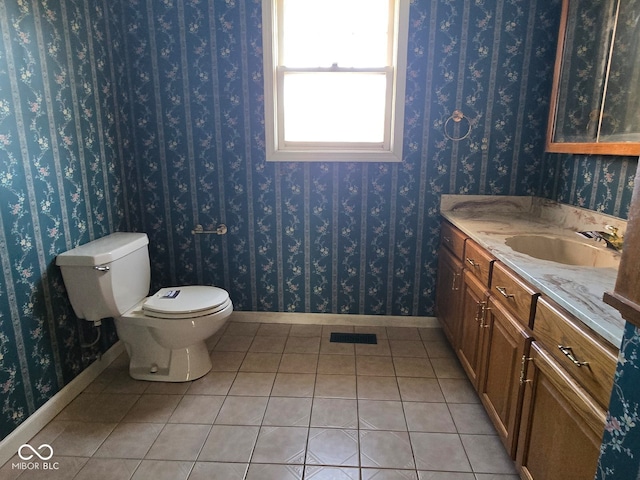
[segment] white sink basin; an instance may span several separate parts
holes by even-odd
[[[570,265],[600,268],[618,268],[620,257],[618,253],[599,244],[591,244],[563,237],[527,234],[528,235],[518,235],[507,238],[505,244],[515,251],[539,259]]]

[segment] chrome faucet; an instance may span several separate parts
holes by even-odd
[[[617,251],[622,251],[623,245],[623,236],[618,235],[618,228],[610,225],[608,225],[604,228],[609,232],[600,232],[603,240],[606,242],[607,246]]]
[[[606,225],[605,228],[606,231],[595,231],[577,232],[588,238],[592,238],[598,241],[603,241],[606,243],[607,247],[615,250],[619,252],[622,252],[624,237],[619,235],[618,234],[618,228],[610,225]]]

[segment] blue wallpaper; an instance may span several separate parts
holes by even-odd
[[[542,176],[542,185],[539,195],[564,203],[586,208],[621,218],[627,218],[637,170],[638,157],[626,157],[547,154]]]
[[[433,315],[439,231],[438,202],[442,193],[543,195],[625,216],[631,190],[628,181],[638,160],[544,155],[543,149],[560,5],[560,0],[415,0],[411,2],[403,163],[398,164],[308,163],[266,163],[264,158],[263,91],[260,0],[36,0],[29,2],[6,0],[0,3],[0,245],[2,276],[0,283],[0,437],[4,437],[94,359],[97,351],[81,352],[79,344],[94,333],[72,314],[54,258],[59,252],[117,230],[146,231],[150,237],[153,288],[175,284],[215,284],[228,289],[237,310],[410,315]],[[468,139],[452,143],[443,133],[443,125],[455,109],[461,109],[472,127]],[[190,232],[197,222],[208,228],[224,222],[229,228],[226,236],[193,236]],[[587,193],[588,174],[612,180]],[[112,326],[107,324],[105,349],[115,340]]]
[[[600,458],[597,471],[595,476],[596,480],[612,479],[619,480],[636,480],[640,472],[640,459],[638,455],[640,448],[640,392],[638,385],[640,377],[640,366],[638,362],[640,351],[640,329],[627,322],[620,348],[619,359],[614,379],[610,405],[604,432],[604,436],[600,451]]]
[[[217,283],[230,291],[236,309],[404,315],[432,315],[438,238],[438,202],[442,192],[493,194],[534,194],[539,190],[543,146],[560,2],[496,1],[415,1],[411,4],[405,126],[405,158],[403,164],[297,163],[266,164],[264,151],[261,1],[149,2],[131,0],[125,10],[127,51],[131,52],[132,107],[136,125],[133,144],[139,161],[144,230],[150,234],[154,286],[178,283]],[[454,109],[461,109],[473,128],[468,138],[457,143],[447,139],[442,130]],[[221,222],[230,226],[226,237],[193,237],[189,232],[197,222],[209,228]]]
[[[131,134],[130,114],[121,108],[128,102],[118,85],[124,69],[120,6],[118,2],[69,1],[63,2],[24,2],[2,1],[0,5],[0,250],[2,272],[0,281],[0,437],[4,437],[94,360],[99,352],[97,348],[81,350],[80,345],[95,339],[95,332],[75,317],[68,301],[59,271],[54,265],[55,256],[60,252],[117,230],[135,229],[140,219],[139,202],[131,208],[127,201],[134,198],[137,185],[128,185],[135,158],[126,152]],[[102,348],[106,348],[117,340],[112,322],[104,322]]]

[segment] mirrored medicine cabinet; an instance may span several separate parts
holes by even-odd
[[[546,148],[547,152],[616,155],[640,155],[640,0],[563,0],[562,11],[548,127]]]

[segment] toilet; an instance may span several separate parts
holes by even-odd
[[[211,370],[212,365],[205,341],[223,326],[233,309],[228,292],[221,288],[210,286],[182,286],[163,288],[149,297],[150,280],[149,243],[147,234],[117,232],[57,255],[56,263],[61,269],[63,279],[73,310],[78,317],[99,324],[103,318],[113,317],[119,338],[124,343],[130,358],[129,371],[132,378],[141,380],[171,382],[185,382],[201,377]]]

